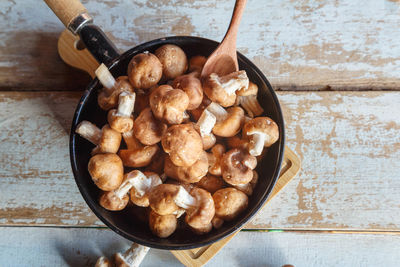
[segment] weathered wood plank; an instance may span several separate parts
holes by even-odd
[[[400,128],[400,92],[357,92],[337,93],[333,92],[303,93],[280,92],[279,96],[285,114],[287,135],[287,144],[302,158],[302,172],[259,213],[247,228],[261,229],[272,228],[317,230],[328,229],[347,230],[400,231],[400,209],[398,193],[400,189],[399,171],[400,167],[400,137],[398,133]],[[2,92],[0,96],[0,149],[0,225],[31,225],[94,226],[102,225],[88,209],[77,189],[70,170],[68,146],[69,125],[80,93],[64,93]]]
[[[400,244],[400,235],[340,234],[301,233],[292,232],[283,233],[241,232],[205,266],[268,266],[279,267],[285,264],[291,264],[297,267],[314,266],[397,266],[400,259],[398,248]],[[113,254],[129,248],[129,242],[108,230],[72,228],[68,229],[58,228],[48,228],[16,227],[10,228],[0,227],[0,237],[0,266],[93,266],[97,258],[101,255],[105,255],[109,257]],[[140,266],[182,266],[169,251],[151,249]]]
[[[399,10],[400,6],[398,1],[347,1],[343,0],[322,2],[316,1],[273,0],[268,2],[262,1],[249,1],[240,27],[238,49],[255,62],[269,78],[276,88],[285,90],[340,89],[400,89],[400,79],[398,75],[400,64],[400,40],[396,30],[400,22]],[[4,0],[0,4],[0,89],[10,90],[82,90],[87,82],[88,78],[63,64],[58,57],[56,51],[56,40],[63,28],[61,24],[42,1],[28,0],[24,1]],[[234,1],[214,0],[189,1],[141,0],[134,1],[124,0],[89,0],[83,1],[99,25],[103,28],[122,51],[138,44],[155,38],[174,35],[194,35],[221,40],[227,27]]]

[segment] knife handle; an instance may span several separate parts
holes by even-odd
[[[65,26],[66,28],[70,28],[71,23],[79,16],[82,14],[87,13],[87,10],[79,0],[44,0],[44,2],[48,5],[61,21]]]

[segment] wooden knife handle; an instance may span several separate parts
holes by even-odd
[[[87,12],[86,8],[85,8],[79,0],[44,0],[44,1],[52,10],[62,22],[65,26],[67,28],[68,28],[70,23],[79,15]]]

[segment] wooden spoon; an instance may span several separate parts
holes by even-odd
[[[222,41],[215,51],[209,56],[203,68],[201,75],[202,78],[207,76],[212,73],[215,73],[221,76],[228,74],[232,72],[238,71],[238,64],[237,57],[236,44],[237,34],[241,18],[244,11],[247,0],[236,0],[234,9],[229,27]]]

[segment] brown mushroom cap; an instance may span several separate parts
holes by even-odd
[[[196,183],[196,187],[197,186],[204,189],[212,194],[225,186],[224,180],[220,177],[215,176],[210,174],[205,175],[200,181]]]
[[[194,233],[198,235],[202,235],[207,233],[211,231],[212,230],[213,224],[210,222],[209,224],[204,226],[200,228],[196,228],[190,227],[190,228]]]
[[[201,155],[197,161],[192,165],[188,167],[177,166],[173,164],[173,163],[168,155],[165,159],[164,171],[167,176],[182,182],[189,183],[194,183],[200,181],[200,179],[206,175],[208,171],[208,159],[207,154],[204,150]]]
[[[134,88],[143,89],[147,89],[154,85],[158,83],[162,76],[162,71],[163,67],[159,59],[154,55],[150,53],[141,53],[134,56],[130,61],[128,65],[128,70],[127,70],[130,83],[132,84]]]
[[[117,110],[115,109],[110,109],[107,116],[107,121],[108,121],[111,128],[121,133],[127,132],[131,130],[133,126],[134,121],[133,120],[133,116],[128,117],[122,116],[118,116],[117,114]]]
[[[242,211],[246,209],[248,205],[248,199],[247,195],[240,191],[234,188],[227,188],[221,189],[214,193],[213,197],[215,205],[215,215],[219,218],[228,221],[232,220],[239,215]]]
[[[223,137],[231,137],[237,134],[240,130],[244,122],[244,112],[242,108],[235,106],[237,107],[232,107],[228,109],[227,110],[228,113],[226,119],[219,121],[217,119],[217,121],[212,131],[215,135]]]
[[[224,146],[221,144],[217,144],[211,149],[211,153],[208,153],[209,165],[209,169],[210,174],[217,176],[221,176],[222,175],[221,164],[222,159],[225,152],[226,151]]]
[[[133,129],[136,137],[142,144],[149,145],[153,145],[160,142],[161,138],[167,129],[167,125],[155,119],[152,113],[150,108],[145,108],[139,115],[136,119],[134,123]]]
[[[161,184],[152,189],[149,194],[149,203],[152,210],[160,215],[165,215],[172,214],[180,209],[175,203],[175,199],[177,195],[180,188],[178,185],[168,184]]]
[[[189,104],[187,108],[188,110],[192,110],[198,108],[201,103],[203,99],[203,92],[200,80],[197,78],[192,74],[186,74],[188,75],[183,75],[176,78],[175,79],[172,84],[173,88],[175,88],[183,90],[187,95],[189,99]]]
[[[249,85],[246,89],[246,87],[239,89],[241,90],[236,91],[236,95],[241,96],[257,95],[258,91],[258,86],[254,83],[250,81],[249,80]]]
[[[190,58],[189,63],[189,72],[195,72],[199,75],[198,76],[200,75],[204,65],[207,60],[207,58],[203,56],[197,55],[199,56],[194,56]]]
[[[248,140],[242,139],[241,139],[240,135],[235,135],[235,136],[227,138],[226,141],[227,146],[228,148],[232,148],[247,149],[248,147]]]
[[[157,144],[149,146],[144,146],[141,148],[136,150],[122,149],[118,153],[123,162],[123,165],[127,167],[144,167],[149,165],[152,161],[155,156],[160,149],[159,148]]]
[[[201,103],[196,109],[190,110],[189,111],[189,112],[191,116],[194,121],[198,121],[204,111],[211,102],[211,101],[207,96],[203,95],[203,98]]]
[[[264,147],[268,147],[275,143],[279,138],[279,130],[278,126],[271,118],[267,117],[257,117],[245,123],[243,127],[243,138],[245,138],[251,141],[252,141],[250,137],[254,132],[261,132],[266,134],[266,137],[264,143]]]
[[[129,201],[129,196],[125,194],[122,198],[122,199],[117,196],[116,195],[114,191],[114,190],[106,192],[102,192],[102,193],[99,200],[99,204],[104,208],[111,211],[118,211],[124,209],[127,205]]]
[[[184,112],[187,108],[189,104],[189,99],[187,94],[183,91],[179,89],[175,89],[168,85],[161,85],[151,93],[149,98],[151,110],[156,118],[170,124],[179,124],[183,122],[184,116]]]
[[[121,185],[123,178],[123,167],[122,160],[115,154],[107,153],[109,154],[98,154],[92,157],[89,161],[88,170],[94,182],[101,190],[106,191],[110,191],[116,189]]]
[[[162,138],[162,145],[165,152],[169,154],[172,162],[177,166],[191,166],[198,160],[201,155],[203,148],[202,140],[200,136],[197,131],[193,128],[192,124],[186,124],[174,125],[168,128],[166,132]]]
[[[161,183],[160,177],[159,177],[157,173],[147,171],[142,173],[149,179],[151,179],[151,183],[150,187],[146,193],[142,196],[139,195],[135,187],[132,187],[130,191],[130,198],[132,202],[133,203],[138,206],[143,207],[147,207],[150,205],[149,198],[150,193],[152,189]]]
[[[92,154],[103,153],[117,153],[118,149],[119,149],[122,137],[120,133],[112,129],[111,129],[109,125],[105,125],[102,129],[102,134],[97,147],[92,151]]]
[[[257,172],[253,170],[253,176],[252,180],[248,183],[246,184],[233,186],[237,189],[245,193],[246,195],[251,196],[256,185],[258,181],[258,174]]]
[[[158,174],[162,174],[164,171],[164,162],[167,155],[162,149],[159,149],[157,153],[155,154],[150,163],[146,168],[146,171],[149,171],[154,172]]]
[[[161,238],[166,238],[169,236],[176,230],[177,226],[177,220],[176,215],[171,214],[167,215],[160,215],[153,211],[151,211],[149,215],[149,226],[152,233]]]
[[[187,214],[185,218],[186,223],[193,228],[197,229],[201,229],[206,227],[210,224],[213,217],[214,217],[215,211],[214,202],[212,197],[210,193],[205,190],[201,188],[196,188],[196,187],[191,190],[190,194],[196,199],[196,204],[194,207],[190,207],[186,212]]]
[[[116,79],[116,83],[113,88],[109,89],[108,88],[104,88],[99,92],[98,99],[98,103],[100,107],[104,110],[108,110],[117,106],[118,105],[118,101],[119,95],[121,92],[134,92],[134,90],[131,84],[130,84],[127,76],[120,76]]]
[[[231,149],[223,155],[221,163],[222,176],[225,181],[226,182],[232,185],[236,185],[245,184],[249,183],[253,178],[253,174],[252,170],[256,167],[257,163],[257,159],[253,156],[250,155],[247,151],[238,149]]]
[[[207,76],[203,82],[203,90],[204,92],[210,100],[219,104],[224,107],[228,107],[234,105],[237,97],[235,93],[229,94],[216,82],[216,79],[218,79],[218,75],[214,73],[213,73],[208,76],[208,78]]]
[[[184,51],[179,47],[175,45],[171,44],[167,44],[162,46],[155,51],[155,54],[158,58],[162,65],[162,69],[163,79],[166,80],[173,79],[181,75],[186,72],[188,65],[187,57]]]

